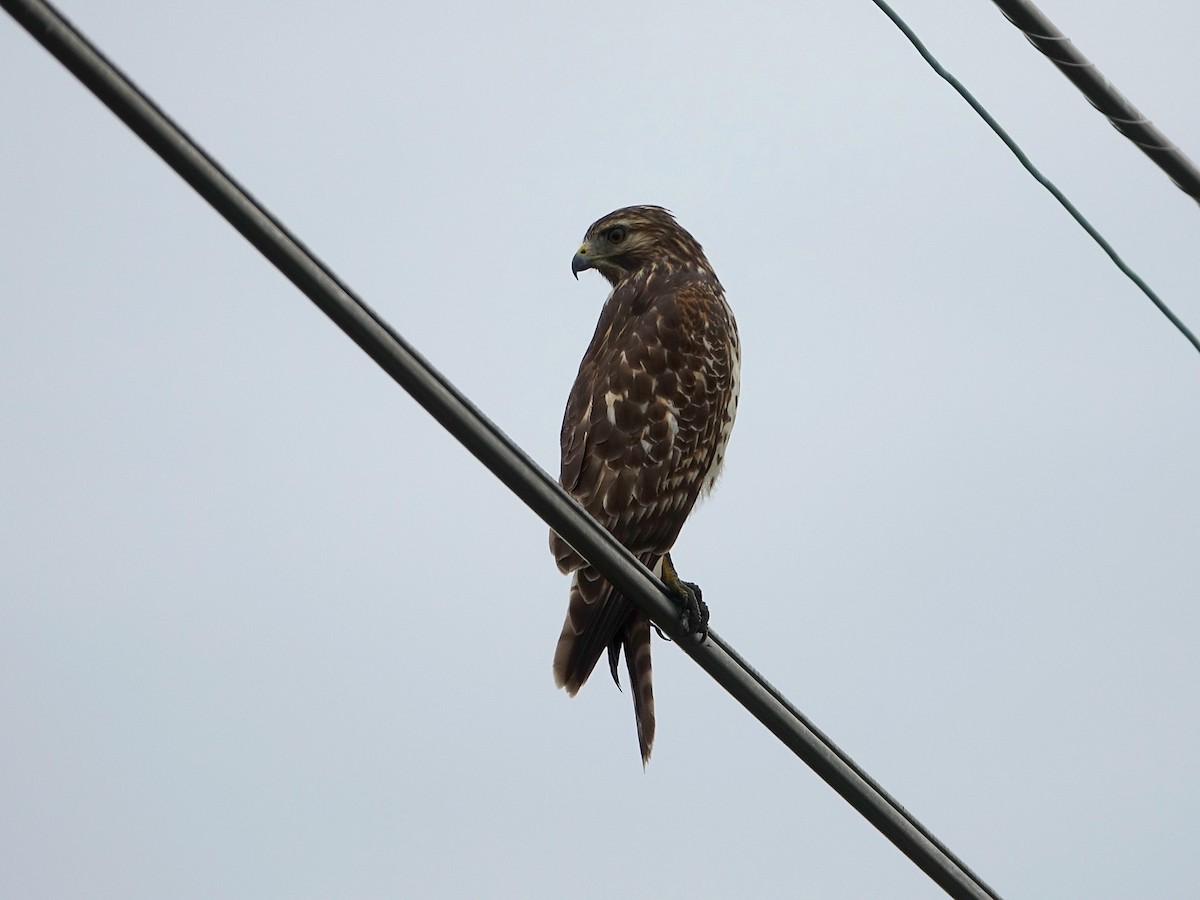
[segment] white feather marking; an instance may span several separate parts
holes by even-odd
[[[610,424],[615,425],[615,410],[614,406],[617,399],[619,399],[619,395],[610,391],[605,393],[605,400],[607,411],[607,418]]]
[[[678,435],[679,431],[678,415],[680,411],[677,405],[667,400],[667,412],[665,420],[673,436]]]

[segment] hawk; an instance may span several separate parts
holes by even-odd
[[[721,470],[738,403],[740,350],[735,321],[721,286],[699,243],[661,206],[636,206],[616,210],[591,225],[571,263],[574,274],[594,268],[613,285],[570,393],[562,423],[560,485],[671,589],[682,602],[690,631],[705,633],[708,619],[697,586],[680,580],[669,554],[695,502],[711,491]],[[618,665],[622,650],[626,661],[643,764],[648,763],[655,734],[649,620],[561,538],[552,531],[549,543],[560,571],[572,574],[567,615],[555,653],[553,668],[556,683],[574,697],[607,649],[610,671],[619,688]]]

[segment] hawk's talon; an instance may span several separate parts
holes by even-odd
[[[709,610],[702,598],[702,592],[699,586],[695,583],[680,580],[673,586],[673,593],[680,602],[680,623],[687,634],[698,635],[701,643],[707,638],[708,632]]]
[[[683,602],[682,615],[682,624],[689,634],[697,634],[702,644],[707,638],[710,613],[707,604],[703,602],[701,589],[697,583],[680,581],[680,598]]]

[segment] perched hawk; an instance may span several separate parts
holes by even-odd
[[[680,581],[668,554],[696,501],[712,489],[720,472],[737,407],[740,357],[736,326],[723,289],[698,243],[666,210],[653,205],[619,209],[592,224],[572,262],[572,273],[594,268],[613,285],[570,394],[561,431],[561,485],[682,600],[691,631],[705,632],[707,617],[695,585]],[[560,537],[551,532],[550,545],[560,571],[573,573],[567,615],[552,664],[556,683],[573,696],[585,682],[606,649],[614,681],[622,648],[626,658],[643,763],[649,760],[655,732],[649,620]]]

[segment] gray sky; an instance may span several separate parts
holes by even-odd
[[[668,205],[705,246],[737,312],[744,348],[743,397],[722,486],[684,531],[675,556],[684,576],[703,585],[715,628],[1005,897],[1185,897],[1200,877],[1197,547],[1200,542],[1200,359],[870,3],[783,4],[175,4],[62,0],[63,12],[542,465],[555,471],[561,408],[606,292],[599,276],[571,280],[569,258],[590,221],[629,202]],[[599,674],[574,701],[554,689],[549,666],[567,600],[540,523],[27,35],[0,18],[0,412],[4,422],[0,506],[0,885],[8,897],[940,897],[942,892],[672,646],[655,643],[659,733],[649,770],[639,764],[630,700]],[[905,0],[897,8],[1192,328],[1200,326],[1198,208],[1102,119],[991,5]],[[1141,109],[1193,156],[1199,155],[1200,4],[1045,0],[1042,7]]]

